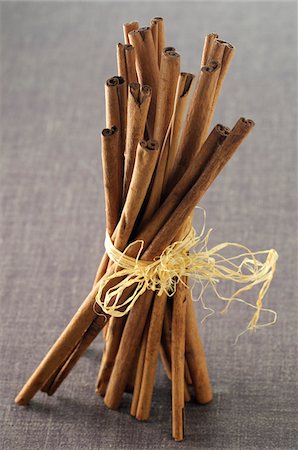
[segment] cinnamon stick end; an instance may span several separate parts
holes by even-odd
[[[15,403],[20,406],[25,406],[29,403],[23,398],[24,397],[19,394],[15,399]]]

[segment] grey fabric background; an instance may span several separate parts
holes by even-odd
[[[296,445],[295,431],[297,332],[297,257],[296,85],[296,3],[215,2],[209,3],[60,3],[1,3],[1,83],[2,105],[1,186],[1,295],[1,435],[3,449],[157,449],[161,448],[244,449],[293,449]],[[277,273],[265,303],[279,313],[276,325],[242,337],[237,345],[233,345],[236,335],[245,328],[252,312],[240,305],[233,306],[228,315],[215,314],[201,328],[214,390],[214,401],[206,406],[186,405],[186,441],[176,445],[171,439],[171,405],[170,384],[162,370],[158,371],[150,421],[138,423],[129,416],[130,397],[126,394],[119,412],[107,410],[93,390],[102,348],[101,338],[93,344],[52,399],[39,393],[27,408],[14,405],[15,395],[67,323],[88,292],[103,248],[104,212],[99,140],[100,130],[104,125],[103,81],[116,72],[115,43],[122,39],[121,23],[138,18],[143,25],[156,15],[165,16],[167,44],[175,46],[181,54],[183,69],[197,73],[204,34],[214,31],[235,44],[237,52],[226,81],[214,120],[230,126],[242,115],[252,118],[257,122],[254,131],[204,198],[202,204],[207,210],[208,226],[214,227],[211,243],[226,241],[241,242],[256,250],[276,248],[280,255]],[[198,305],[198,314],[201,319],[204,313]],[[218,311],[222,305],[215,303]]]

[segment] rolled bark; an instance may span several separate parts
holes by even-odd
[[[180,55],[171,47],[165,47],[162,52],[160,69],[157,100],[154,128],[154,138],[160,142],[161,148],[173,115],[176,92],[177,85],[180,72]]]
[[[174,167],[177,154],[180,132],[181,134],[182,125],[192,85],[193,85],[194,75],[190,73],[181,72],[179,76],[177,84],[174,106],[173,116],[173,120],[170,125],[170,129],[168,131],[166,144],[168,148],[167,152],[168,154],[164,177],[162,192],[163,192],[162,198],[164,198],[168,192],[168,184],[173,172]]]
[[[160,203],[163,189],[164,177],[170,150],[168,145],[164,145],[164,141],[166,137],[167,131],[170,125],[173,114],[176,91],[177,84],[180,71],[180,55],[171,48],[165,48],[162,55],[160,71],[160,76],[154,128],[153,136],[161,143],[161,151],[151,190],[150,196],[147,202],[146,209],[142,218],[142,222],[148,221]]]
[[[181,138],[177,154],[177,157],[173,174],[173,177],[178,178],[186,169],[190,164],[193,159],[194,153],[200,149],[206,138],[212,117],[213,100],[216,90],[217,83],[220,72],[220,64],[215,61],[211,61],[207,66],[203,66],[196,84],[194,92],[192,96]]]
[[[126,82],[127,86],[132,83],[137,83],[137,77],[135,63],[135,51],[133,45],[128,44],[117,43],[117,59],[118,75],[122,77]]]
[[[148,86],[141,86],[136,83],[129,85],[128,94],[127,117],[127,126],[126,143],[124,156],[125,160],[124,169],[124,180],[123,197],[126,198],[130,184],[135,162],[136,149],[139,141],[143,139],[151,97],[151,88]]]
[[[203,49],[202,54],[201,63],[201,67],[205,66],[208,62],[210,58],[210,54],[215,40],[219,37],[217,33],[210,33],[205,37]]]
[[[157,326],[156,327],[156,322],[160,323],[160,318],[163,318],[167,300],[167,295],[162,293],[162,296],[156,298],[153,305],[148,334],[146,337],[146,342],[141,384],[136,412],[136,418],[140,420],[147,420],[150,415],[150,411],[156,367],[157,367],[158,357],[160,345],[162,326]],[[162,319],[160,324],[162,325]]]
[[[176,441],[180,441],[184,439],[184,372],[185,346],[185,328],[186,306],[185,288],[183,284],[179,283],[175,294],[173,300],[172,331],[172,339],[171,343],[172,355],[172,436]]]
[[[209,378],[206,358],[203,346],[200,337],[197,324],[195,310],[191,294],[191,291],[186,289],[186,297],[187,301],[186,306],[186,325],[185,348],[185,354],[194,388],[195,397],[198,403],[205,404],[212,400],[212,390]]]
[[[130,411],[131,416],[136,416],[138,406],[139,398],[142,382],[143,370],[145,362],[145,358],[147,342],[148,337],[149,321],[147,321],[145,327],[144,331],[144,335],[142,339],[139,355],[137,367],[135,383],[133,393],[132,401]]]
[[[129,44],[129,32],[140,29],[139,28],[139,22],[137,21],[133,21],[128,23],[123,24],[123,30],[124,40],[125,44]]]
[[[165,42],[165,38],[164,19],[161,17],[154,17],[151,21],[151,30],[153,30],[154,40],[155,45],[156,49],[158,66],[160,67],[161,63],[161,57],[163,50],[166,46]]]
[[[122,203],[122,182],[123,160],[122,152],[119,152],[120,144],[119,133],[116,127],[112,127],[111,129],[103,129],[101,138],[102,146],[102,156],[103,180],[105,195],[106,227],[109,235],[112,235],[118,222],[120,215]]]
[[[119,153],[118,158],[121,159],[121,173],[118,178],[123,182],[124,162],[124,157],[126,134],[126,120],[127,98],[127,88],[125,80],[119,76],[114,76],[106,81],[105,88],[106,114],[106,124],[107,128],[116,127],[119,132],[120,140]]]
[[[139,83],[143,85],[149,85],[152,89],[152,96],[149,109],[147,126],[149,137],[154,138],[153,131],[154,126],[157,97],[159,77],[159,70],[156,58],[155,48],[152,33],[150,27],[144,27],[129,33],[129,40],[135,49],[136,59],[136,67]]]

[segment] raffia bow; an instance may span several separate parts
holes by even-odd
[[[276,319],[276,312],[263,307],[263,299],[269,287],[276,269],[278,254],[274,249],[265,251],[253,252],[243,245],[236,243],[225,242],[208,249],[207,245],[211,231],[211,228],[205,235],[205,220],[201,233],[197,236],[193,227],[183,240],[175,242],[167,247],[158,258],[153,261],[145,261],[140,258],[143,250],[144,242],[139,240],[132,243],[122,252],[115,248],[108,234],[106,234],[105,247],[109,258],[121,269],[112,274],[102,278],[96,298],[96,301],[105,313],[115,317],[120,317],[127,314],[145,291],[149,289],[156,292],[158,297],[165,293],[169,296],[174,296],[177,284],[185,277],[193,281],[192,289],[198,283],[201,287],[199,299],[201,299],[207,286],[211,286],[217,297],[227,302],[224,311],[228,308],[233,301],[241,302],[256,310],[247,327],[247,331],[275,323]],[[230,297],[225,297],[219,293],[217,286],[221,280],[229,280],[242,286]],[[240,297],[242,293],[248,291],[261,284],[255,304]],[[267,311],[273,315],[272,321],[258,326],[261,311]],[[241,249],[242,253],[231,257],[225,257],[219,252],[233,248]],[[134,245],[141,245],[137,257],[133,258],[126,255],[127,250]],[[125,290],[133,287],[133,292],[123,301],[122,297]],[[107,284],[114,279],[113,286],[103,295],[103,291]],[[257,256],[266,255],[265,262],[258,261]],[[120,281],[116,282],[119,277]]]

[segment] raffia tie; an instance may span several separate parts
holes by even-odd
[[[124,252],[120,252],[113,244],[108,234],[106,234],[105,247],[108,256],[117,265],[117,271],[102,278],[95,300],[105,313],[111,316],[120,317],[128,313],[146,290],[156,291],[158,297],[165,293],[170,297],[175,294],[177,284],[185,277],[192,281],[192,289],[196,283],[202,288],[198,299],[201,299],[207,286],[211,286],[217,298],[227,302],[224,311],[235,301],[243,303],[255,310],[252,318],[247,326],[247,331],[269,325],[276,322],[276,312],[263,307],[263,299],[270,285],[275,271],[278,254],[274,249],[263,251],[253,252],[243,245],[236,243],[225,242],[217,245],[209,250],[207,246],[211,229],[205,234],[205,221],[201,233],[197,236],[193,227],[182,241],[174,242],[165,249],[160,256],[153,261],[142,260],[140,256],[143,250],[144,242],[139,240],[128,245]],[[219,293],[218,285],[221,280],[231,281],[240,286],[232,296],[226,297]],[[256,301],[251,302],[240,297],[243,293],[252,290],[257,284],[259,288]],[[266,311],[272,314],[273,318],[270,322],[260,325],[258,323],[261,311]],[[222,250],[234,248],[241,251],[236,256],[226,257],[221,254]],[[129,248],[138,244],[140,248],[136,258],[132,258],[126,254]],[[129,296],[123,301],[122,295],[128,288]],[[256,258],[262,255],[266,257],[264,263]],[[112,286],[107,290],[107,285],[110,281]]]

